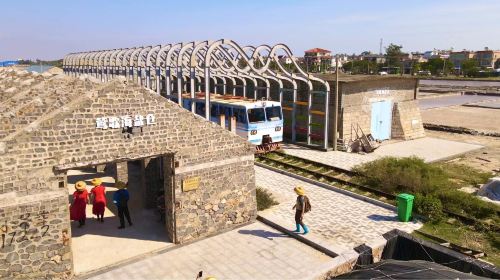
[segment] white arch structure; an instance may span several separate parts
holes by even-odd
[[[73,53],[66,55],[63,60],[63,70],[69,76],[90,75],[104,82],[108,81],[117,76],[122,76],[156,92],[166,97],[173,97],[182,105],[182,92],[189,92],[191,98],[195,98],[197,93],[204,93],[205,107],[205,118],[210,119],[210,93],[216,93],[222,88],[221,94],[228,94],[228,86],[232,89],[229,94],[236,95],[237,89],[241,89],[242,96],[246,98],[250,94],[254,99],[258,99],[258,91],[265,91],[265,98],[269,99],[273,82],[278,87],[279,101],[283,102],[283,94],[292,94],[292,142],[296,142],[296,108],[298,83],[303,83],[308,88],[307,144],[311,146],[312,100],[315,93],[325,97],[324,118],[324,139],[322,148],[329,149],[329,109],[330,87],[328,82],[305,72],[300,66],[289,48],[283,44],[240,47],[236,42],[226,39],[221,39],[214,41],[199,41],[151,46]],[[283,65],[283,57],[289,58],[296,70],[292,72]],[[322,85],[320,90],[314,88],[313,80]],[[333,144],[337,141],[337,133],[333,132]],[[192,101],[191,111],[195,112],[195,105]],[[252,93],[248,92],[249,88],[253,89]]]

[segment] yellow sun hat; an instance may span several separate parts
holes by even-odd
[[[86,189],[86,183],[83,181],[79,181],[75,183],[75,188],[78,192],[79,191]]]
[[[97,186],[102,184],[102,180],[99,178],[94,178],[91,180],[91,184],[94,186]]]
[[[298,195],[304,195],[305,193],[305,191],[303,187],[302,186],[298,186],[294,188],[295,193]]]
[[[126,188],[126,183],[125,183],[121,181],[118,181],[116,182],[114,187],[118,189],[122,189]]]

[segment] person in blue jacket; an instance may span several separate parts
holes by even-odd
[[[119,219],[120,219],[120,227],[117,229],[121,229],[125,228],[125,224],[124,217],[126,218],[129,224],[129,226],[132,226],[132,224],[130,216],[128,207],[129,193],[127,189],[126,188],[128,184],[119,181],[117,182],[116,182],[115,186],[118,190],[114,193],[113,198],[113,203],[117,206]]]

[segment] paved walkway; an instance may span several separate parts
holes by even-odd
[[[93,178],[98,177],[102,179],[106,187],[107,201],[107,205],[104,216],[104,223],[98,222],[92,212],[92,205],[88,204],[86,210],[87,218],[86,225],[79,229],[76,221],[71,221],[72,243],[75,275],[95,270],[152,252],[167,248],[174,245],[167,238],[165,227],[162,223],[159,223],[159,217],[153,210],[143,209],[131,200],[129,207],[132,220],[134,225],[121,230],[116,229],[119,225],[119,221],[116,208],[112,202],[112,195],[117,189],[113,187],[114,183],[114,179],[102,173],[96,173],[89,170],[70,170],[68,173],[68,191],[70,195],[74,192],[74,183],[79,180],[86,180],[88,185],[86,189],[91,190],[90,181]]]
[[[195,280],[199,271],[203,271],[203,279],[208,276],[215,276],[218,280],[225,279],[312,279],[321,271],[334,266],[335,260],[259,222],[222,234],[173,250],[107,272],[89,279],[99,280],[110,279],[183,279]]]
[[[384,144],[372,153],[363,155],[361,154],[336,151],[324,152],[290,144],[284,145],[284,152],[288,154],[333,166],[349,170],[356,165],[375,160],[375,159],[387,156],[401,157],[416,156],[423,159],[427,162],[433,162],[458,156],[458,155],[482,148],[484,146],[478,145],[428,137],[407,141],[402,141]]]
[[[404,223],[397,221],[396,213],[387,209],[337,192],[325,189],[261,167],[256,166],[256,184],[270,191],[280,204],[269,209],[259,212],[261,216],[287,228],[291,229],[295,227],[293,206],[297,195],[292,191],[295,186],[300,185],[304,187],[307,195],[311,199],[312,211],[305,216],[305,224],[310,226],[311,232],[306,237],[338,254],[351,250],[355,247],[364,243],[369,242],[381,237],[381,235],[395,228],[405,231],[410,232],[421,227],[421,223]]]

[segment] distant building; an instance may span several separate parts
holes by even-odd
[[[500,50],[489,50],[488,48],[484,48],[486,49],[481,51],[476,51],[474,59],[475,58],[478,62],[479,67],[483,67],[489,69],[491,69],[500,68]]]
[[[335,55],[338,56],[339,68],[342,68],[343,65],[349,61],[349,56],[346,54],[339,54]],[[336,57],[334,56],[333,55],[331,65],[332,69],[335,69],[336,67]]]
[[[423,57],[424,58],[428,60],[429,59],[437,57],[439,54],[440,53],[436,50],[432,50],[434,51],[428,51],[424,52]]]
[[[309,50],[305,51],[304,57],[304,61],[306,65],[307,70],[310,72],[321,72],[327,70],[331,67],[332,62],[332,58],[331,51],[329,50],[318,48],[314,48]]]
[[[384,55],[379,54],[365,53],[367,52],[360,54],[360,60],[365,60],[378,63],[378,64],[387,62],[386,61],[386,59]]]
[[[17,61],[0,61],[0,67],[5,67],[17,65],[20,63]]]
[[[474,52],[472,51],[462,50],[464,51],[452,52],[450,53],[449,60],[453,63],[456,74],[461,72],[461,66],[464,60],[472,59],[474,56]]]

